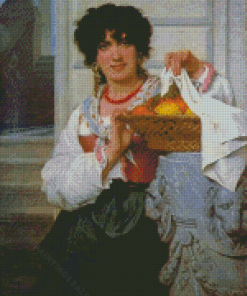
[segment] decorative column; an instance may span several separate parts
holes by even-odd
[[[171,153],[164,157],[160,157],[159,164],[156,177],[148,189],[146,207],[148,216],[157,221],[159,233],[162,241],[170,242],[169,259],[165,264],[160,273],[160,281],[166,285],[171,285],[170,295],[175,296],[244,295],[246,287],[244,268],[245,264],[244,257],[246,253],[245,243],[243,238],[247,231],[245,227],[242,214],[244,193],[246,189],[242,183],[234,193],[206,177],[201,173],[200,160],[200,153]]]

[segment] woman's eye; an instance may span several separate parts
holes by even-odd
[[[129,46],[129,43],[125,42],[127,41],[123,41],[118,44],[125,46]]]
[[[98,47],[98,49],[105,49],[109,46],[106,44],[100,44]]]

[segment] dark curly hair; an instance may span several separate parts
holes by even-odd
[[[117,40],[121,40],[122,34],[125,33],[126,35],[125,39],[127,43],[134,45],[137,51],[139,56],[148,58],[150,53],[150,38],[152,34],[152,28],[147,18],[143,16],[139,10],[131,6],[119,6],[109,3],[95,8],[89,8],[84,16],[76,22],[77,27],[74,33],[74,39],[79,49],[85,56],[85,65],[92,66],[96,59],[98,46],[105,38],[105,30],[114,31],[113,39]]]

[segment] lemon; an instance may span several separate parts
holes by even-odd
[[[185,113],[185,115],[191,116],[195,116],[197,115],[193,112],[192,111],[192,110],[188,108]]]
[[[181,114],[180,110],[177,104],[173,103],[170,103],[164,102],[160,104],[159,104],[154,110],[157,114],[164,115]]]

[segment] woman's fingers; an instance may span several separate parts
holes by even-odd
[[[112,129],[113,127],[112,132],[115,136],[113,137],[120,137],[120,139],[123,132],[123,131],[128,130],[124,121],[119,119],[118,117],[121,113],[123,115],[126,113],[122,111],[117,111],[113,112],[111,117]]]
[[[165,60],[164,63],[166,70],[169,70],[170,66],[171,58],[171,53],[167,53],[165,56]]]
[[[129,112],[125,110],[126,111],[119,110],[117,111],[116,111],[113,113],[111,117],[112,123],[117,124],[119,126],[124,127],[125,124],[124,121],[119,119],[118,116],[121,115],[126,116],[130,114]]]
[[[179,59],[177,58],[178,59],[173,59],[171,62],[171,70],[174,76],[177,76],[181,74],[181,64]]]
[[[114,128],[114,126],[118,126],[121,125],[122,121],[121,121],[117,118],[121,113],[121,112],[117,110],[113,112],[111,116],[111,122],[113,126]]]
[[[189,61],[190,57],[190,53],[191,54],[189,50],[185,51],[183,51],[173,52],[167,53],[165,57],[165,66],[168,71],[170,68],[174,76],[180,75],[181,73],[181,68],[186,66]]]
[[[134,131],[130,128],[127,128],[125,122],[119,119],[118,120],[118,115],[126,113],[122,111],[116,111],[112,114],[111,118],[112,126],[112,130],[110,136],[110,141],[116,149],[118,151],[123,152],[127,149],[131,142]]]
[[[131,144],[132,138],[134,131],[132,129],[128,129],[125,127],[126,128],[122,131],[121,140],[123,150],[126,150],[129,146]]]
[[[165,58],[165,66],[168,71],[170,68],[174,76],[180,75],[181,73],[181,57],[178,52],[170,52],[172,53],[168,53]]]

